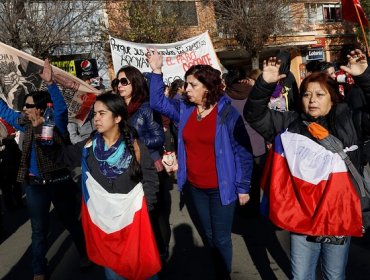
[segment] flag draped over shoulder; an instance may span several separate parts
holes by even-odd
[[[360,24],[360,20],[361,18],[362,25],[367,26],[369,26],[369,24],[365,14],[359,2],[359,0],[342,0],[342,18],[345,20],[358,23]],[[357,10],[360,17],[360,19],[359,18],[356,11],[357,6]]]
[[[47,89],[39,75],[42,70],[44,61],[30,55],[5,44],[0,42],[0,98],[4,99],[10,107],[16,110],[22,110],[23,102],[26,95],[32,91]],[[53,73],[53,79],[64,89],[69,89],[63,91],[63,95],[68,107],[68,115],[69,119],[81,125],[85,120],[92,106],[99,91],[76,77],[52,65]]]
[[[83,191],[82,208],[82,222],[85,235],[87,252],[90,260],[100,265],[111,269],[118,274],[130,280],[145,280],[156,274],[160,270],[161,266],[160,259],[150,221],[142,185],[141,183],[137,184],[128,194],[114,193],[109,193],[92,177],[87,167],[86,159],[83,159],[82,168]]]
[[[265,172],[266,177],[264,182],[269,199],[269,216],[273,223],[286,230],[297,233],[311,235],[329,235],[362,236],[362,218],[360,201],[345,164],[338,154],[331,152],[312,140],[302,135],[286,131],[276,137],[273,150],[269,159],[269,172]]]

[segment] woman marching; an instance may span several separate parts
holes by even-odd
[[[147,58],[153,71],[150,87],[150,106],[179,124],[178,145],[178,158],[179,162],[178,179],[179,190],[182,191],[185,186],[189,189],[202,230],[206,238],[206,246],[212,249],[218,279],[229,279],[232,266],[232,253],[231,230],[236,202],[237,199],[241,205],[245,205],[249,200],[249,191],[253,164],[249,140],[241,117],[231,105],[229,99],[225,97],[222,89],[221,72],[208,65],[199,65],[193,66],[185,73],[186,87],[186,98],[168,100],[164,94],[164,86],[162,73],[163,57],[156,50],[148,52]]]
[[[72,167],[80,165],[82,160],[82,190],[83,196],[82,219],[89,259],[96,263],[105,267],[106,279],[111,280],[133,279],[137,280],[152,279],[157,279],[156,273],[160,270],[160,260],[149,219],[148,210],[153,209],[153,205],[156,201],[156,193],[158,189],[158,177],[154,168],[147,149],[135,136],[127,123],[127,112],[122,98],[116,94],[106,93],[98,96],[94,105],[94,123],[97,131],[90,138],[71,146],[66,146],[61,160],[67,163]]]
[[[163,147],[165,143],[165,136],[160,115],[151,109],[148,101],[149,95],[149,91],[147,82],[143,74],[136,68],[132,66],[123,66],[117,73],[116,78],[112,82],[116,91],[123,99],[127,107],[128,115],[127,121],[129,125],[136,129],[139,139],[145,144],[149,151],[158,175],[160,184],[157,196],[157,202],[154,208],[150,213],[152,225],[163,264],[167,260],[171,231],[169,220],[171,208],[170,184],[168,176],[161,161],[163,152]]]
[[[362,236],[362,222],[360,198],[361,182],[351,179],[351,174],[362,173],[361,148],[364,140],[369,139],[363,128],[369,124],[355,125],[352,112],[346,103],[340,103],[340,96],[337,83],[325,73],[313,73],[304,79],[300,87],[301,112],[279,112],[268,109],[268,103],[278,80],[285,76],[279,74],[280,61],[270,58],[263,66],[263,73],[254,86],[244,109],[245,119],[268,141],[275,141],[270,172],[269,191],[270,219],[278,226],[291,232],[291,268],[294,279],[315,279],[317,263],[321,259],[323,279],[345,279],[345,274],[351,236]],[[369,101],[370,96],[369,85],[370,75],[365,56],[357,50],[350,53],[349,60],[350,68],[341,67],[355,77],[357,85],[363,88]],[[341,148],[336,149],[334,143]],[[349,166],[355,166],[355,170]]]
[[[68,140],[67,125],[68,114],[66,105],[58,86],[52,81],[52,68],[47,58],[44,63],[44,67],[40,75],[47,87],[48,91],[33,91],[26,95],[23,111],[18,112],[10,108],[4,101],[0,100],[0,117],[24,134],[20,164],[18,172],[17,181],[24,185],[26,195],[28,212],[30,216],[32,231],[32,267],[35,280],[43,280],[47,278],[48,270],[46,255],[48,247],[49,215],[51,202],[53,203],[59,219],[70,233],[79,252],[81,263],[81,268],[86,268],[89,264],[87,259],[83,232],[79,218],[79,207],[74,207],[77,194],[77,189],[65,164],[55,162],[62,151],[63,143]],[[42,126],[39,118],[47,108],[47,104],[52,102],[58,109],[54,109],[54,117],[55,125],[53,129],[53,142],[46,144],[41,141]]]

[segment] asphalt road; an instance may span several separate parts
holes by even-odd
[[[233,255],[233,269],[232,280],[263,279],[289,279],[289,233],[274,227],[264,218],[254,216],[244,209],[238,209],[235,218],[232,238],[234,250]],[[188,211],[185,206],[180,212],[179,194],[175,188],[171,191],[172,203],[171,223],[172,233],[170,248],[170,256],[160,275],[160,279],[169,280],[211,280],[215,278],[214,270],[209,252],[204,248],[200,237],[190,218]],[[21,280],[32,279],[30,247],[31,228],[26,208],[12,212],[5,212],[5,223],[8,234],[0,240],[0,279],[9,280]],[[94,266],[87,271],[82,272],[79,267],[79,258],[69,235],[56,220],[52,209],[51,212],[51,228],[49,237],[50,243],[48,254],[50,280],[105,279],[102,267]],[[367,235],[365,238],[352,240],[346,279],[361,280],[370,279],[370,239]]]

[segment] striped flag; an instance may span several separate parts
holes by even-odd
[[[89,259],[97,264],[111,269],[118,274],[130,280],[145,280],[154,275],[160,270],[161,266],[160,259],[150,221],[144,194],[143,188],[141,183],[137,184],[128,194],[114,193],[109,193],[94,179],[87,168],[86,159],[83,159],[82,168],[83,193],[82,206],[82,222],[85,235],[87,251]]]
[[[269,216],[273,223],[282,228],[292,232],[310,235],[331,235],[362,236],[362,218],[360,200],[350,178],[346,165],[339,155],[331,152],[312,140],[302,135],[287,131],[276,137],[272,153],[269,172],[264,173],[270,177],[264,184],[269,186],[267,191],[269,198]]]

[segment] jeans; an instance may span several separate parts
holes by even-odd
[[[213,250],[214,256],[216,263],[216,269],[220,269],[219,265],[223,266],[227,274],[231,273],[232,261],[232,245],[231,234],[232,226],[236,203],[235,201],[228,205],[222,205],[220,195],[218,189],[202,189],[189,185],[191,197],[193,201],[195,210],[197,213],[200,224],[209,247]],[[217,263],[218,255],[221,259],[221,263]]]
[[[112,270],[106,267],[105,268],[105,272],[106,280],[127,280],[127,279],[117,274]],[[151,276],[153,277],[148,278],[148,280],[157,280],[159,279],[157,275]]]
[[[58,217],[66,228],[70,233],[79,253],[82,258],[86,258],[86,250],[84,242],[84,237],[81,224],[78,218],[79,214],[76,198],[77,187],[72,180],[66,180],[66,181],[41,185],[27,185],[25,189],[26,192],[27,204],[31,222],[32,232],[32,266],[34,275],[45,274],[46,270],[47,261],[45,257],[47,252],[47,239],[49,224],[49,211],[51,203],[52,202]]]
[[[293,279],[298,280],[314,280],[316,277],[316,268],[320,257],[321,259],[321,268],[323,279],[338,280],[344,280],[350,244],[350,237],[346,241],[344,245],[338,245],[310,242],[306,240],[307,235],[300,235],[291,233],[291,263]]]

